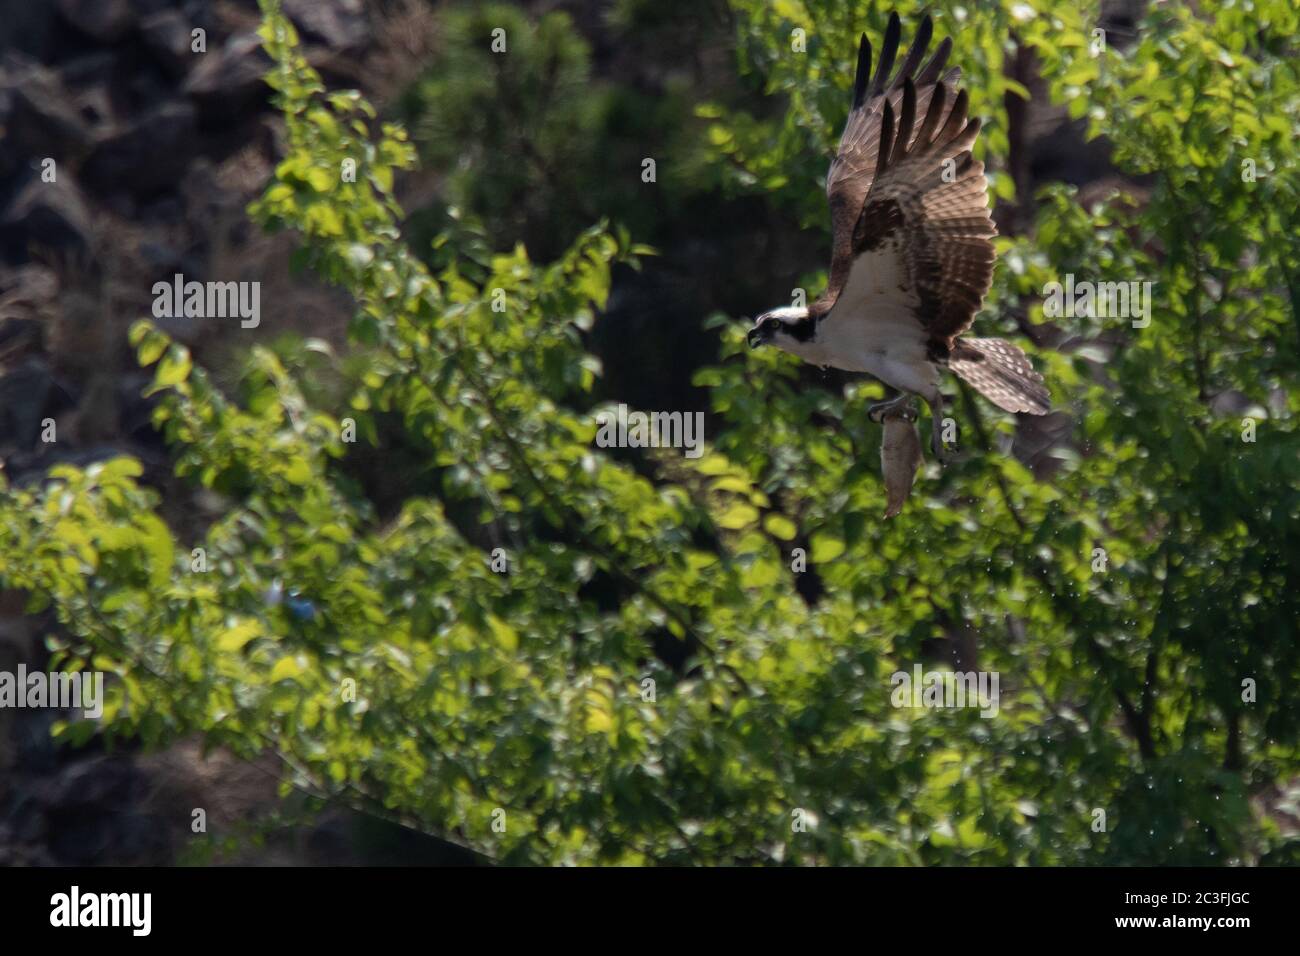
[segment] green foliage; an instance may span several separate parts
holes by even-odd
[[[701,123],[692,116],[694,92],[684,71],[667,67],[657,90],[631,81],[615,83],[593,76],[591,49],[565,12],[544,13],[534,23],[516,6],[499,3],[450,8],[440,15],[442,41],[437,57],[400,100],[398,113],[410,129],[423,164],[446,175],[445,202],[415,216],[410,229],[415,249],[423,249],[431,230],[446,231],[449,217],[463,216],[482,223],[495,239],[517,237],[547,258],[558,253],[592,222],[605,215],[651,240],[660,219],[688,208],[720,181],[704,147]],[[694,0],[678,0],[658,5],[671,14],[673,26],[659,24],[655,6],[627,2],[611,13],[609,26],[617,38],[651,39],[669,59],[681,55],[679,30],[696,19]],[[642,162],[648,157],[656,160],[656,186],[641,182]],[[494,39],[506,47],[494,51]]]
[[[539,178],[563,188],[573,183],[569,171],[589,165],[589,144],[600,122],[604,98],[590,93],[589,50],[563,12],[542,16],[534,30],[521,10],[503,3],[452,11],[446,16],[443,49],[435,68],[407,94],[403,114],[419,139],[423,160],[434,168],[449,169],[448,194],[454,204],[477,211],[492,232],[523,229],[528,219],[540,213],[535,184]],[[567,225],[572,236],[579,209],[573,207]],[[498,36],[508,52],[492,52],[491,45]]]
[[[287,121],[289,150],[253,214],[269,228],[300,232],[305,263],[355,296],[354,336],[369,360],[337,416],[314,407],[282,359],[264,348],[251,352],[242,403],[222,395],[184,349],[146,322],[131,331],[141,364],[154,366],[157,417],[182,476],[225,497],[226,511],[198,540],[177,540],[132,460],[54,469],[39,487],[0,487],[0,580],[58,614],[57,663],[115,673],[103,727],[157,745],[193,731],[244,756],[269,750],[285,762],[285,786],[368,807],[506,862],[1175,863],[1283,860],[1295,847],[1248,799],[1296,773],[1300,543],[1294,291],[1293,146],[1269,115],[1294,116],[1300,83],[1266,38],[1297,29],[1286,3],[1254,4],[1264,47],[1228,41],[1235,24],[1156,10],[1149,39],[1125,56],[1107,52],[1089,94],[1105,107],[1091,121],[1133,168],[1160,170],[1153,201],[1082,210],[1065,189],[1044,194],[1035,236],[1006,241],[985,329],[1037,308],[1042,284],[1073,268],[1157,282],[1155,317],[1143,331],[1074,320],[1075,349],[1039,357],[1060,402],[1078,416],[1082,454],[1064,449],[1058,473],[1038,481],[1006,451],[1012,428],[964,402],[957,418],[983,448],[943,473],[928,471],[902,516],[884,523],[876,429],[866,419],[862,385],[841,394],[800,384],[786,356],[744,350],[739,327],[718,321],[724,362],[700,374],[726,427],[702,459],[663,459],[657,483],[594,447],[595,425],[577,412],[599,371],[579,342],[609,293],[610,267],[637,252],[620,229],[589,228],[549,266],[517,249],[462,266],[453,240],[437,275],[401,244],[392,177],[414,161],[412,145],[355,93],[327,93],[298,51],[293,28],[268,2],[262,36],[275,65],[269,78]],[[841,55],[861,27],[847,4],[825,4],[815,23],[801,5],[735,2],[746,58],[793,99],[783,129],[719,115],[718,164],[753,169],[757,186],[813,207],[806,167],[842,118],[848,82]],[[1059,95],[1084,75],[1085,18],[1017,4],[965,9],[957,47],[981,110],[996,111],[1008,25],[1033,42]],[[894,709],[888,676],[922,659],[924,643],[968,627],[980,635],[981,668],[1001,673],[1001,712]],[[381,522],[346,472],[350,459],[371,455],[381,420],[395,420],[438,478],[437,495],[408,497],[393,520]],[[1203,399],[1231,387],[1258,403],[1258,442],[1243,444],[1239,419],[1217,417]],[[811,605],[795,591],[789,548],[803,546],[825,593]],[[1206,89],[1231,69],[1224,96],[1147,75],[1167,52]],[[1229,175],[1244,150],[1275,176],[1249,189]],[[788,22],[813,26],[808,55],[787,63]],[[1154,138],[1131,115],[1138,108],[1184,118]],[[690,652],[682,669],[662,663],[664,641]],[[1258,702],[1242,704],[1241,678],[1258,680]],[[505,549],[510,573],[492,571],[494,548]],[[357,160],[356,184],[338,176],[346,158]],[[1094,808],[1106,810],[1109,831],[1093,832]],[[1091,569],[1097,547],[1110,558],[1105,574]],[[59,730],[80,740],[89,724]]]
[[[727,424],[718,448],[750,471],[816,544],[846,553],[822,572],[832,595],[850,594],[884,632],[911,636],[912,654],[934,631],[935,610],[961,616],[985,635],[983,663],[1016,684],[1018,743],[990,733],[983,780],[1002,766],[1038,807],[1097,806],[1125,820],[1105,846],[1071,846],[1063,834],[1017,859],[1168,863],[1251,858],[1265,848],[1274,824],[1252,820],[1245,794],[1295,773],[1298,709],[1289,688],[1300,664],[1295,642],[1300,446],[1297,430],[1295,117],[1300,106],[1300,77],[1282,45],[1299,24],[1289,3],[1254,4],[1205,21],[1186,11],[1155,10],[1136,49],[1093,56],[1087,15],[1048,4],[1008,3],[978,10],[942,6],[936,31],[952,33],[977,113],[993,110],[1005,51],[998,39],[1009,25],[1038,55],[1054,93],[1114,144],[1116,163],[1134,174],[1157,172],[1157,187],[1141,208],[1121,198],[1085,211],[1065,187],[1045,190],[1033,236],[1000,240],[1000,266],[981,327],[1013,329],[1016,313],[1041,319],[1044,286],[1072,272],[1097,280],[1150,280],[1155,284],[1152,325],[1136,330],[1122,320],[1060,319],[1072,343],[1067,356],[1039,355],[1055,394],[1081,422],[1082,455],[1063,447],[1061,468],[1050,482],[1035,482],[1014,459],[980,454],[922,485],[929,499],[887,526],[877,520],[884,495],[870,478],[877,445],[856,388],[845,397],[798,383],[797,363],[775,352],[700,372]],[[766,125],[721,114],[713,138],[766,188],[800,195],[815,170],[792,158],[834,148],[851,78],[841,55],[861,27],[844,4],[824,3],[814,19],[801,6],[742,3],[741,37],[772,90],[789,93],[791,112]],[[1213,412],[1207,398],[1234,390],[1246,396],[1259,429],[1256,442],[1243,442],[1243,420]],[[807,56],[791,55],[785,38],[796,23],[817,37]],[[726,355],[745,353],[742,330],[722,323]],[[1242,703],[1242,679],[1273,687],[1254,704]],[[961,410],[987,449],[979,408],[968,401]],[[840,84],[826,106],[819,101],[823,74]],[[1108,554],[1108,572],[1092,572],[1093,548]],[[1243,181],[1245,158],[1266,174],[1256,182]],[[1005,142],[994,136],[985,144],[993,167]],[[814,415],[843,427],[808,428]],[[780,177],[799,168],[794,185]]]

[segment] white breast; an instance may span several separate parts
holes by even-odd
[[[927,355],[928,336],[915,313],[920,301],[913,290],[902,287],[905,282],[897,255],[881,249],[879,254],[866,253],[857,259],[833,310],[820,321],[814,340],[808,343],[782,342],[782,346],[809,362],[850,371],[869,373],[894,388],[912,392],[926,392],[938,382],[938,371]]]

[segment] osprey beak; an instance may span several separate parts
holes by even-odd
[[[764,340],[760,326],[750,329],[747,335],[747,341],[751,349],[759,347]]]

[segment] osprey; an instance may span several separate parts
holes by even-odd
[[[874,422],[919,395],[929,404],[933,420],[932,449],[942,459],[940,369],[945,366],[1005,411],[1042,415],[1050,411],[1048,391],[1022,350],[1002,339],[963,337],[990,286],[995,255],[983,164],[973,159],[970,151],[980,130],[979,118],[967,118],[967,92],[955,89],[961,70],[942,72],[953,44],[946,38],[918,73],[933,30],[927,15],[903,62],[891,79],[901,34],[897,13],[890,16],[879,63],[870,79],[872,51],[865,34],[861,37],[852,107],[827,183],[833,240],[828,288],[811,306],[777,308],[759,316],[747,336],[751,348],[768,343],[820,366],[868,373],[903,394],[868,410]]]

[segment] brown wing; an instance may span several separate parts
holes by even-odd
[[[891,78],[901,33],[900,20],[895,12],[890,17],[875,74],[871,74],[872,48],[865,34],[861,37],[852,106],[838,150],[828,173],[827,190],[832,219],[832,235],[840,261],[832,260],[831,289],[838,290],[847,278],[847,256],[851,255],[850,242],[855,226],[860,218],[877,171],[884,105],[891,104],[896,115],[900,107],[904,82],[912,78],[917,90],[919,109],[926,110],[951,49],[951,40],[946,38],[917,76],[917,69],[931,39],[933,28],[930,16],[924,19],[904,61]],[[958,82],[960,71],[953,69],[942,80],[950,86]]]
[[[919,300],[916,314],[932,339],[946,346],[970,325],[991,283],[995,252],[991,240],[997,231],[990,217],[983,164],[973,159],[970,151],[981,129],[978,118],[968,119],[966,91],[959,92],[949,108],[947,86],[941,83],[934,88],[923,121],[917,127],[918,95],[909,79],[905,81],[896,133],[892,106],[886,101],[883,110],[880,159],[872,188],[853,235],[854,252],[880,245],[883,234],[891,234],[897,243],[906,281]]]
[[[881,105],[875,167],[868,180],[867,198],[850,234],[835,236],[827,309],[835,302],[853,272],[854,289],[893,286],[898,302],[906,301],[931,341],[945,354],[954,337],[969,327],[991,283],[996,230],[990,218],[983,164],[974,160],[970,152],[980,129],[979,120],[967,118],[967,96],[964,90],[952,97],[946,82],[935,83],[922,93],[906,75],[899,90],[897,115],[892,96],[885,97]],[[869,321],[872,309],[862,310]]]

